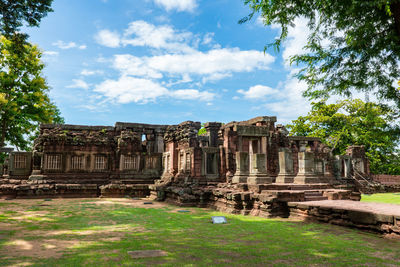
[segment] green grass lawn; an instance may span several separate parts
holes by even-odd
[[[361,201],[368,202],[388,203],[395,204],[400,204],[400,193],[377,193],[379,194],[366,195],[362,195],[362,197]]]
[[[400,265],[400,241],[384,239],[377,235],[331,225],[308,223],[278,219],[266,219],[258,217],[224,214],[206,209],[189,208],[190,213],[179,213],[177,207],[159,204],[141,205],[143,201],[126,199],[61,199],[52,201],[32,200],[0,201],[0,266],[153,266],[159,264],[170,266],[350,266],[393,266]],[[169,254],[165,257],[133,259],[126,252],[137,250],[154,250],[161,249]],[[228,224],[222,225],[211,224],[211,216],[222,215],[228,217]]]

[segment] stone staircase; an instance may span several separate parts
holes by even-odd
[[[323,192],[319,191],[311,190],[307,190],[305,191],[304,192],[304,201],[315,201],[324,200],[328,200],[328,197],[323,196]]]

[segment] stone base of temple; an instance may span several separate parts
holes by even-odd
[[[344,226],[349,226],[353,228],[358,228],[363,230],[372,231],[391,237],[400,238],[400,229],[397,224],[400,211],[392,206],[393,204],[358,202],[342,200],[337,200],[333,201],[327,200],[326,201],[306,202],[290,202],[288,203],[290,218],[301,219],[307,221],[316,221]]]
[[[29,176],[28,180],[32,181],[35,180],[42,180],[46,177],[43,175],[42,175],[40,170],[33,170],[31,175]]]
[[[294,181],[292,181],[296,184],[305,184],[320,183],[321,181],[319,177],[315,175],[298,175],[294,177]]]
[[[278,175],[275,181],[277,183],[294,183],[294,177],[295,177],[294,175],[286,174],[281,174],[279,175]]]
[[[274,177],[264,176],[249,176],[247,179],[247,184],[251,185],[258,184],[268,184],[273,183],[275,179]]]
[[[360,193],[347,189],[336,189],[328,184],[279,184],[275,183],[265,184],[257,184],[251,185],[241,183],[237,184],[222,183],[203,186],[198,186],[193,184],[177,185],[176,184],[154,185],[150,186],[151,198],[160,201],[165,201],[180,206],[186,206],[209,207],[220,211],[237,214],[252,215],[266,217],[285,217],[289,216],[288,202],[304,202],[304,201],[336,199],[356,200],[360,200]]]
[[[129,181],[109,181],[111,182],[98,181],[98,183],[93,183],[94,181],[74,181],[71,180],[63,182],[47,178],[45,179],[32,179],[28,180],[10,179],[0,179],[0,197],[5,198],[58,198],[63,197],[67,198],[72,197],[123,197],[127,196],[132,197],[146,197],[150,195],[149,184],[129,184]]]
[[[232,183],[236,184],[241,183],[247,183],[247,178],[250,176],[247,174],[245,175],[234,175],[232,178]]]

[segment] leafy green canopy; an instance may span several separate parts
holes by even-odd
[[[375,173],[400,174],[400,158],[398,146],[399,147],[400,127],[395,125],[396,121],[393,110],[384,105],[372,103],[366,103],[358,99],[338,101],[336,104],[327,104],[324,100],[316,103],[312,103],[312,109],[306,116],[302,116],[292,122],[288,127],[291,131],[291,135],[319,137],[326,144],[332,147],[334,154],[344,154],[348,145],[364,145],[371,164],[371,171]]]
[[[48,87],[42,73],[44,65],[40,60],[41,56],[40,50],[35,46],[28,43],[22,44],[17,42],[17,44],[1,35],[0,40],[0,143],[0,147],[4,146],[6,142],[24,150],[29,148],[30,140],[26,137],[31,137],[36,133],[39,123],[64,123],[56,106],[51,102],[48,96]]]
[[[313,99],[325,98],[332,94],[347,96],[351,95],[352,90],[368,92],[375,91],[379,98],[394,101],[400,109],[400,92],[395,83],[400,77],[399,67],[400,53],[400,0],[270,0],[244,0],[244,3],[250,7],[252,11],[248,16],[242,19],[240,23],[246,22],[259,12],[264,19],[265,25],[278,24],[282,30],[280,36],[270,45],[279,50],[282,43],[287,37],[289,28],[294,25],[295,18],[307,18],[310,32],[304,54],[295,55],[291,57],[291,63],[298,63],[302,68],[298,75],[300,79],[306,81],[309,86],[304,95]]]
[[[47,15],[47,13],[52,11],[51,6],[53,0],[0,0],[0,33],[8,37],[13,36],[20,27],[24,25],[24,21],[28,26],[38,26],[42,18]]]

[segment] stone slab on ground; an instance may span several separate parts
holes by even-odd
[[[389,215],[396,216],[400,217],[400,205],[394,204],[381,203],[363,202],[347,200],[323,200],[321,201],[297,202],[289,202],[288,205],[300,204],[309,206],[310,207],[314,206],[315,207],[322,207],[338,209],[343,209],[347,210],[368,212],[376,214]]]
[[[395,235],[400,238],[400,205],[380,203],[362,202],[346,200],[324,200],[320,201],[298,202],[288,202],[290,217],[298,217],[345,226],[353,227],[361,229],[376,231],[386,235]]]

